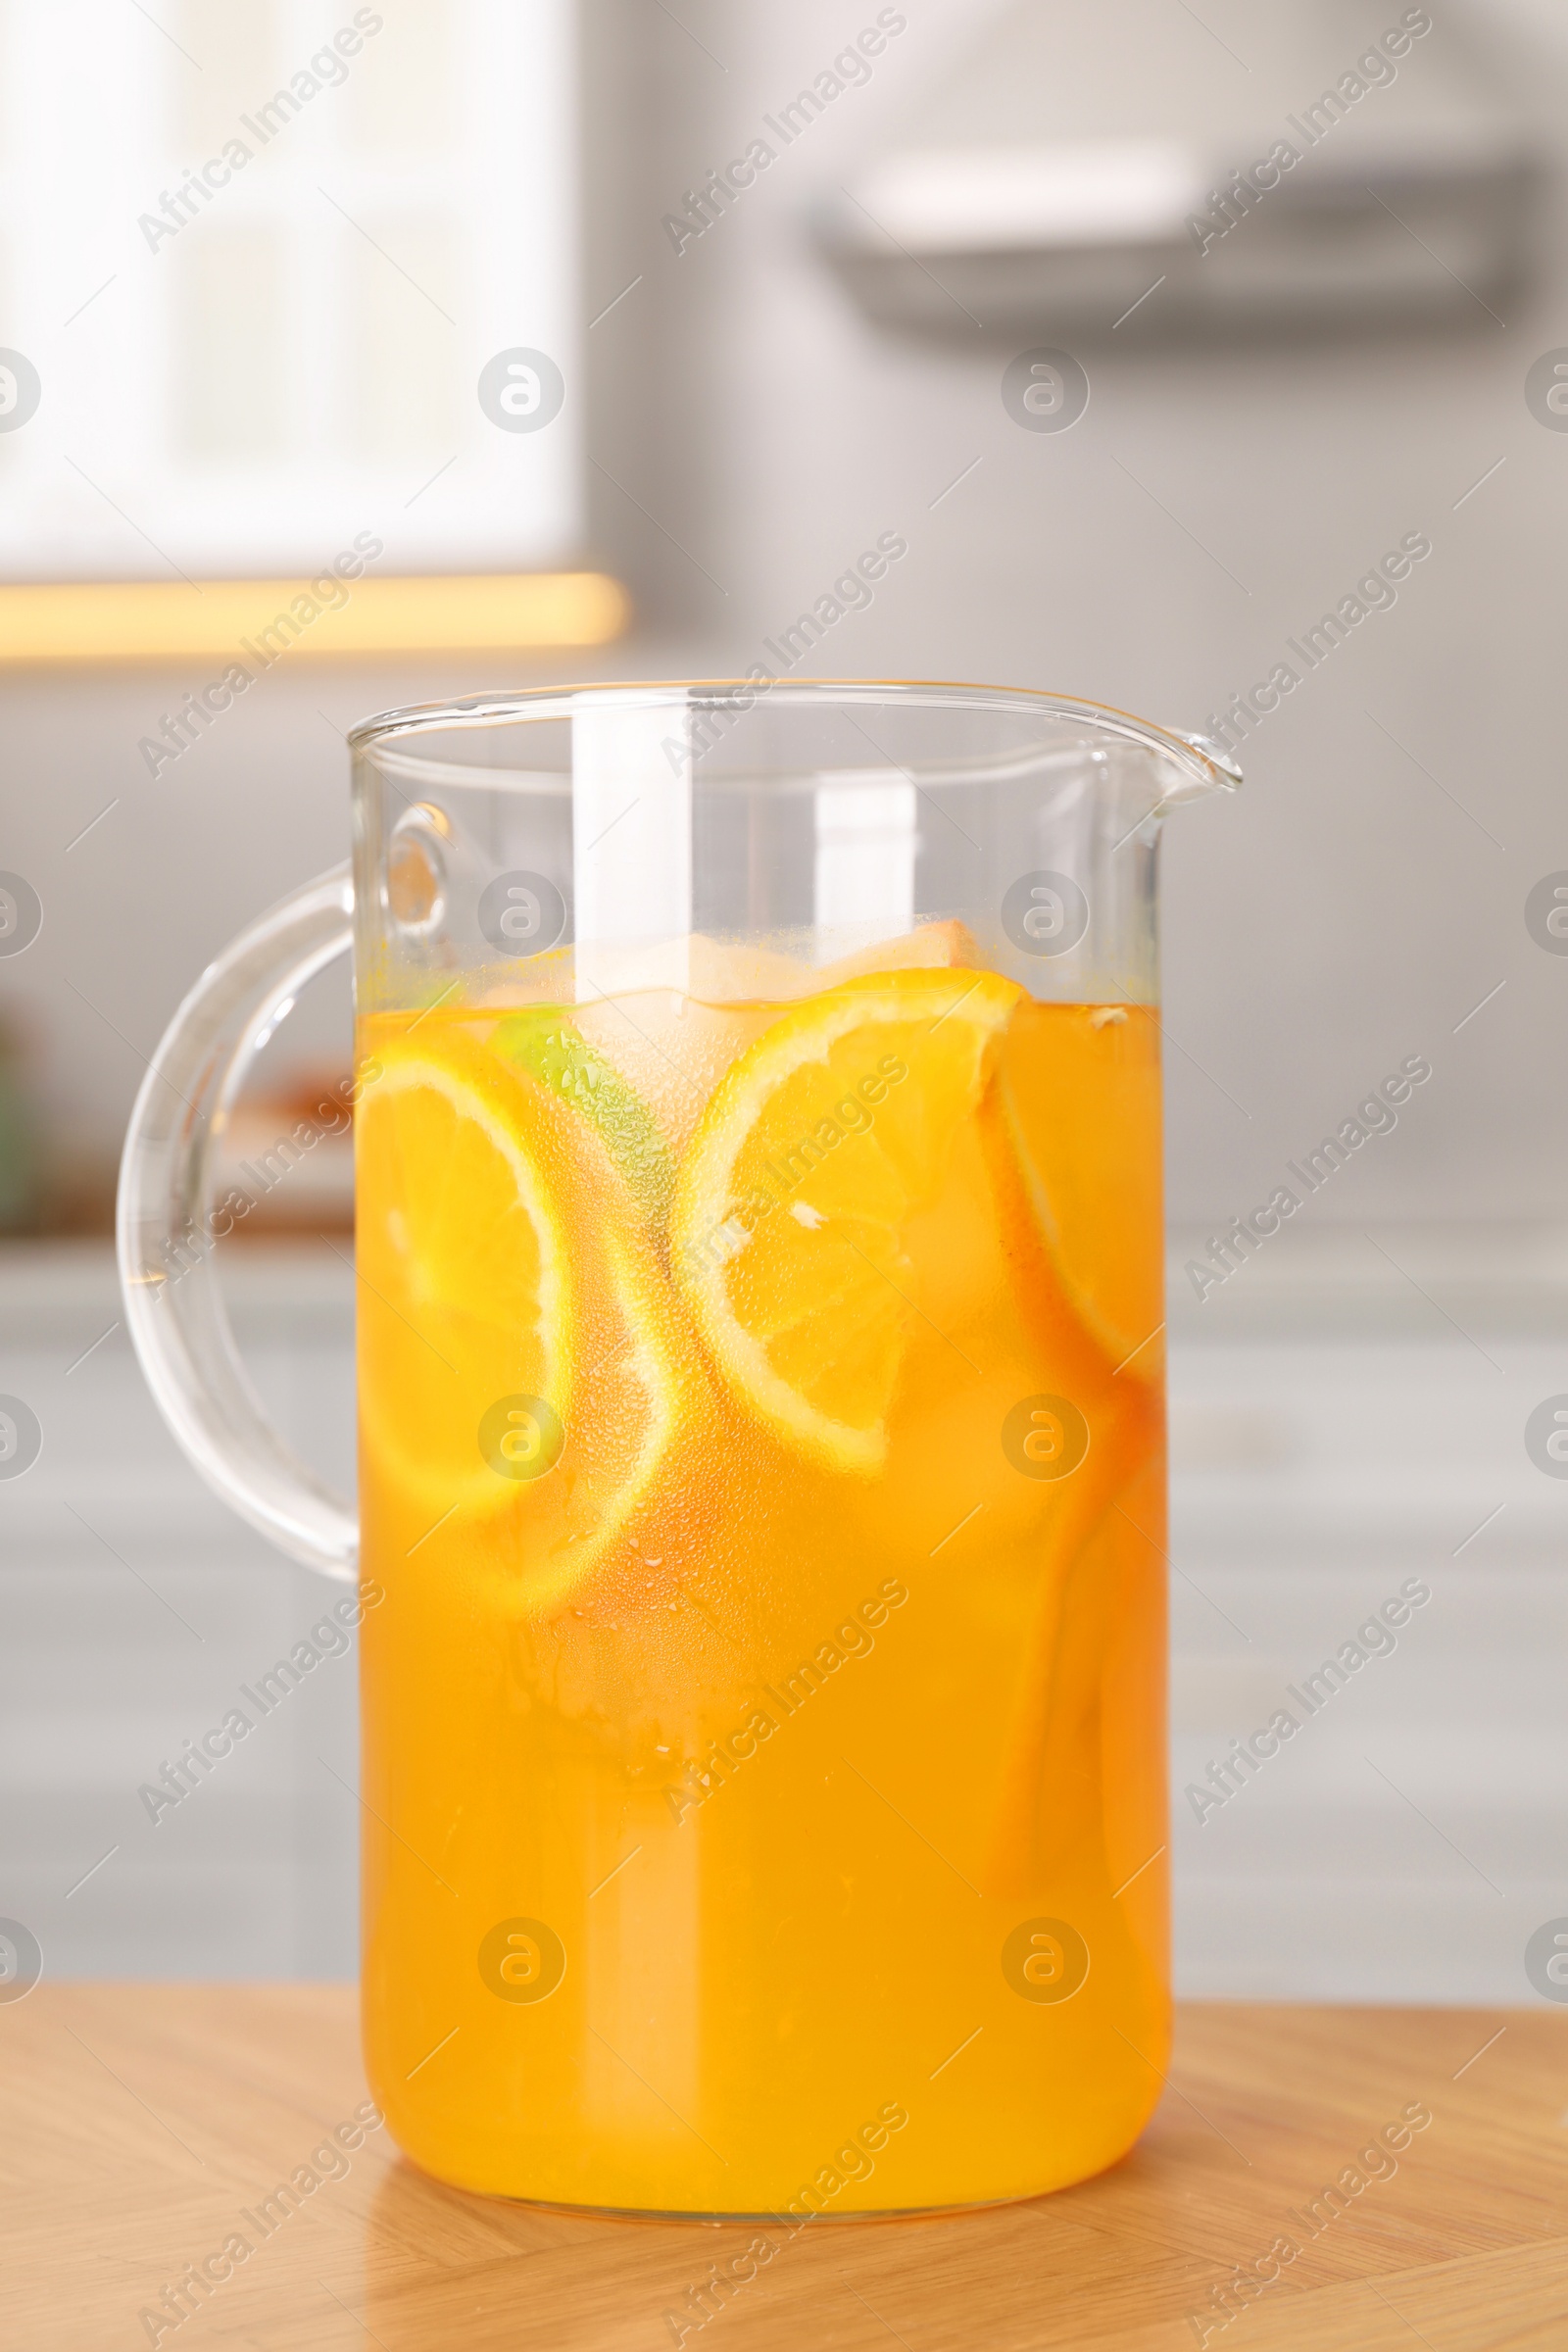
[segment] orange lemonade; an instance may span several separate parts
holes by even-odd
[[[644,988],[590,1004],[435,1004],[361,1020],[358,1225],[364,1575],[365,2024],[371,2084],[403,2148],[434,2174],[477,2191],[582,2206],[675,2213],[838,2215],[1018,2198],[1092,2175],[1128,2148],[1154,2104],[1167,2055],[1158,1028],[1148,1007],[1037,1002],[932,927],[850,969],[740,999]]]

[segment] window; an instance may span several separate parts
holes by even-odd
[[[0,378],[0,425],[25,408],[36,370],[36,412],[0,436],[0,577],[16,580],[164,579],[312,572],[366,534],[380,542],[379,571],[517,571],[571,561],[581,538],[574,182],[575,103],[570,0],[0,0],[0,346],[24,362]],[[504,360],[487,415],[478,395],[482,369],[521,351]]]

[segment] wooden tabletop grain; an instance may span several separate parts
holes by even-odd
[[[1000,2352],[1055,2346],[1137,2352],[1204,2344],[1236,2352],[1556,2352],[1568,2345],[1568,2014],[1213,2005],[1183,2011],[1174,2069],[1153,2123],[1130,2158],[1092,2183],[1026,2204],[920,2221],[713,2225],[592,2218],[476,2198],[439,2186],[403,2160],[367,2103],[351,1986],[46,1985],[0,2009],[0,2337],[9,2352],[113,2352],[140,2345],[247,2347],[274,2352],[655,2352],[678,2342],[702,2352]],[[304,2169],[297,2208],[268,2199]]]

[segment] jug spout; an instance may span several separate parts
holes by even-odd
[[[1173,750],[1170,760],[1177,773],[1161,797],[1162,809],[1178,806],[1219,790],[1233,793],[1243,785],[1243,772],[1234,754],[1208,735],[1181,730],[1173,733],[1173,743],[1188,747],[1186,756]]]

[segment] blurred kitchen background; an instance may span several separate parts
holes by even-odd
[[[1286,662],[1301,682],[1245,731],[1246,792],[1173,823],[1165,872],[1173,1494],[1172,1767],[1178,1984],[1186,1994],[1527,2001],[1526,1938],[1568,1906],[1562,1638],[1568,1619],[1568,1484],[1525,1425],[1568,1381],[1566,961],[1536,885],[1568,867],[1559,707],[1568,448],[1568,19],[1551,1],[1338,0],[800,0],[786,11],[723,0],[82,0],[69,13],[6,1],[0,38],[0,864],[34,892],[42,927],[0,969],[0,1381],[43,1425],[42,1458],[0,1488],[0,1912],[30,1925],[54,1973],[203,1977],[350,1974],[355,1964],[354,1660],[330,1658],[191,1801],[153,1826],[135,1792],[318,1620],[332,1595],[233,1522],[175,1455],[120,1329],[109,1235],[116,1151],[144,1063],[184,987],[241,924],[347,850],[345,727],[379,708],[495,685],[743,671],[884,532],[908,542],[868,601],[828,621],[804,672],[984,679],[1057,688],[1203,729]],[[159,650],[158,615],[17,599],[7,583],[308,578],[364,533],[371,577],[514,574],[539,581],[472,652],[378,619],[368,599],[323,613],[209,727],[170,725],[223,661]],[[353,1284],[344,1153],[224,1263],[256,1382],[310,1459],[351,1477]],[[1244,1794],[1199,1823],[1182,1792],[1411,1577],[1432,1599]],[[1200,1303],[1185,1264],[1413,1054],[1433,1075],[1276,1239]],[[265,1063],[254,1133],[277,1133],[292,1094],[347,1067],[347,981],[322,979]],[[549,424],[515,432],[474,391],[487,362],[543,353],[564,387]],[[1292,650],[1402,538],[1431,550],[1312,666]]]

